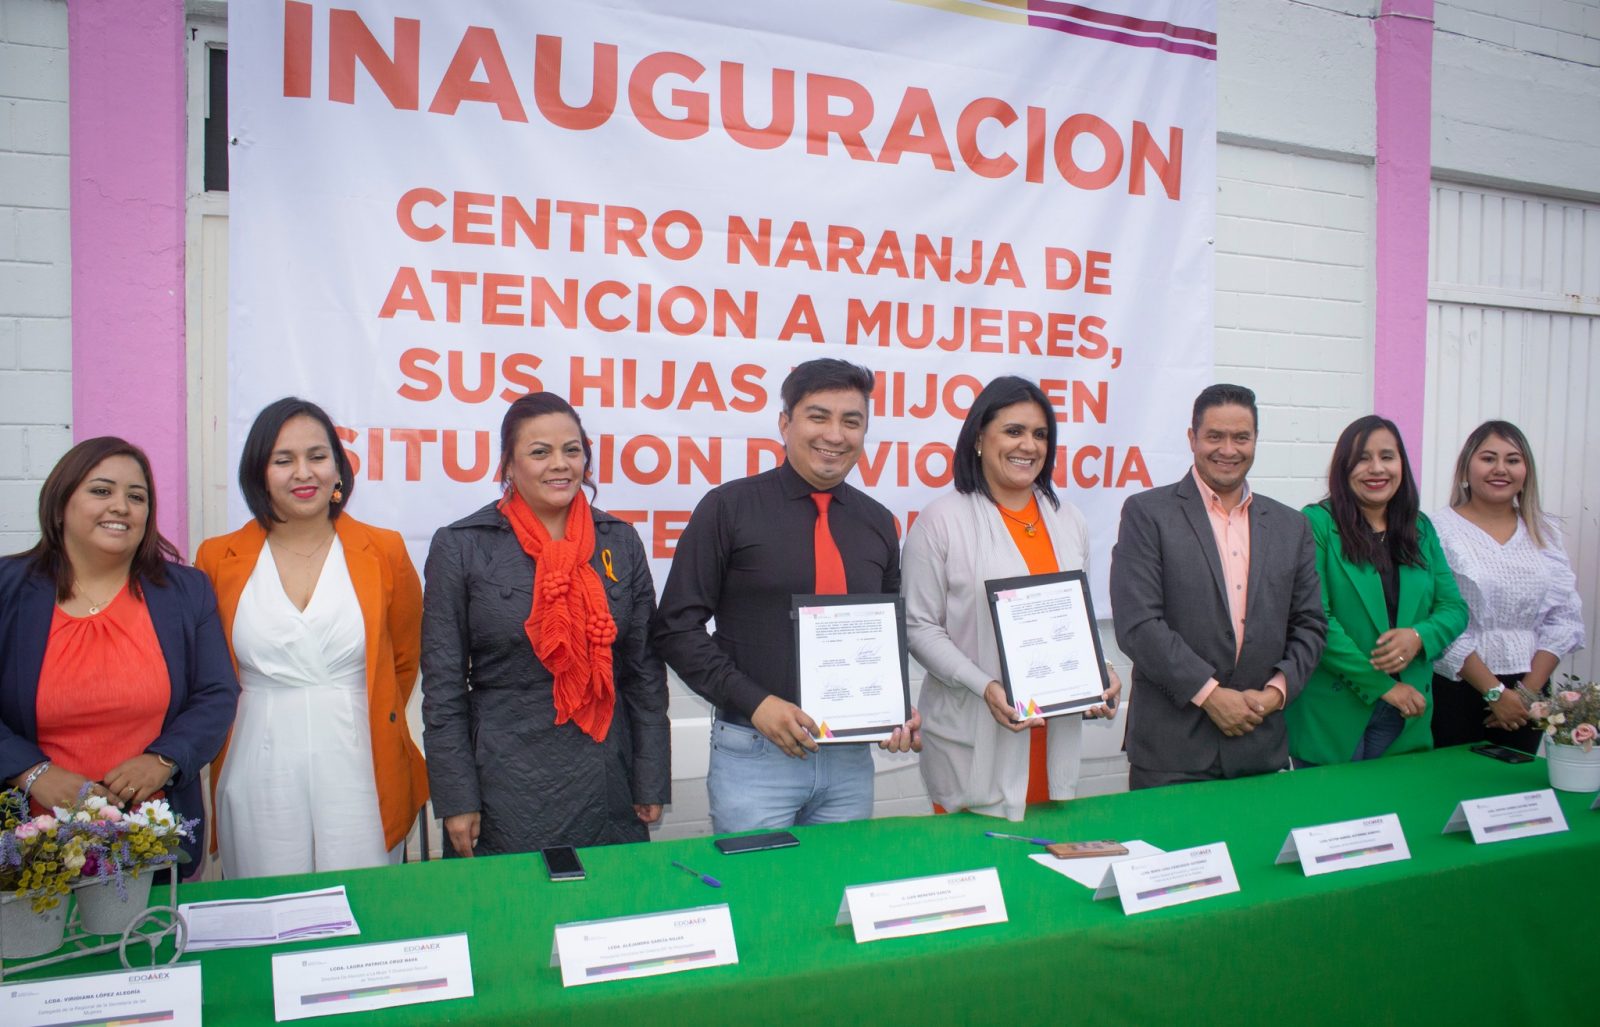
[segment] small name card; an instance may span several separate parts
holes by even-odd
[[[857,943],[1006,922],[1008,917],[996,868],[992,868],[847,887],[835,925],[852,924]]]
[[[1470,829],[1474,842],[1480,844],[1567,831],[1568,827],[1552,788],[1539,791],[1463,801],[1454,810],[1442,833],[1452,833]]]
[[[275,1021],[284,1021],[469,997],[474,994],[467,934],[463,934],[276,954],[271,958]]]
[[[182,1027],[199,1027],[202,1023],[201,967],[198,962],[0,985],[0,1022],[17,1027],[64,1027],[77,1024],[132,1024],[159,1023]]]
[[[558,924],[555,929],[551,964],[560,966],[565,987],[679,972],[737,963],[738,957],[730,912],[726,903],[660,913]]]
[[[1300,861],[1305,877],[1408,859],[1410,854],[1397,814],[1387,815],[1297,829],[1291,831],[1276,859],[1277,864]]]
[[[1119,896],[1126,916],[1239,891],[1239,887],[1226,842],[1218,842],[1138,859],[1124,860],[1112,863],[1094,896],[1095,900]]]

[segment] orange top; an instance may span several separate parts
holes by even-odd
[[[1047,530],[1043,523],[1035,494],[1024,508],[1015,511],[1000,506],[1000,513],[1014,542],[1024,559],[1029,573],[1033,575],[1055,573],[1059,568]],[[1025,802],[1031,805],[1049,800],[1047,749],[1047,728],[1037,727],[1030,731],[1029,779]],[[1033,525],[1034,534],[1029,535],[1027,525]]]
[[[129,594],[126,587],[98,614],[80,618],[55,608],[36,693],[37,745],[54,762],[95,782],[124,761],[142,753],[159,736],[172,695],[168,670],[147,606]]]

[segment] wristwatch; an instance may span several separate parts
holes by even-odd
[[[1492,704],[1496,703],[1505,691],[1504,686],[1498,684],[1484,694],[1484,701],[1488,704]]]

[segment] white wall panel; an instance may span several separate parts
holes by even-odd
[[[1590,647],[1562,667],[1591,680],[1600,672],[1600,448],[1600,206],[1436,182],[1433,192],[1425,443],[1421,478],[1425,510],[1443,506],[1452,486],[1452,469],[1460,442],[1482,420],[1501,417],[1522,427],[1534,449],[1545,508],[1559,519],[1578,579]]]

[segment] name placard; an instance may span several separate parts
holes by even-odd
[[[737,963],[738,956],[728,904],[718,904],[658,913],[558,924],[555,929],[551,964],[560,966],[564,986],[569,987],[618,980],[659,975]]]
[[[1299,860],[1306,877],[1409,859],[1409,850],[1397,814],[1379,816],[1291,830],[1275,861],[1278,865]]]
[[[0,1022],[17,1027],[64,1027],[76,1024],[133,1024],[158,1023],[181,1027],[202,1027],[201,966],[197,963],[183,963],[168,966],[4,984],[0,989]]]
[[[474,994],[467,934],[462,934],[276,954],[271,957],[275,1020],[284,1021],[470,997]]]
[[[835,924],[851,923],[857,943],[1005,922],[1008,916],[996,868],[991,868],[847,887]]]
[[[1452,833],[1469,829],[1475,843],[1481,844],[1567,831],[1568,826],[1552,788],[1534,792],[1516,793],[1493,797],[1462,801],[1455,809],[1441,833]]]
[[[1124,860],[1112,863],[1094,896],[1096,900],[1119,896],[1125,916],[1200,900],[1239,891],[1239,886],[1226,843],[1218,842],[1137,859]]]

